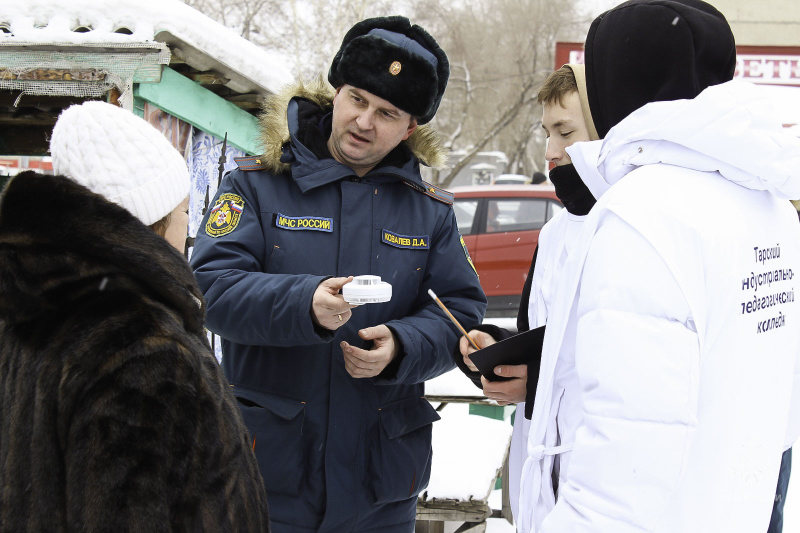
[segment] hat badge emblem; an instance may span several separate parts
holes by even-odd
[[[399,61],[395,61],[390,65],[389,70],[390,74],[394,76],[398,75],[403,67]]]

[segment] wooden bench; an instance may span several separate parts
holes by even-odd
[[[512,523],[507,486],[504,482],[501,509],[492,509],[488,500],[500,475],[507,480],[508,456],[512,427],[507,420],[497,420],[469,414],[465,404],[493,406],[497,409],[502,409],[494,402],[489,400],[456,369],[426,384],[426,397],[436,407],[443,419],[433,424],[433,454],[431,479],[427,489],[421,493],[418,500],[416,533],[444,533],[445,522],[456,522],[460,524],[456,533],[483,533],[486,529],[486,520],[491,517],[503,517]]]

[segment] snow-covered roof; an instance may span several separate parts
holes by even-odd
[[[231,80],[227,85],[239,93],[273,93],[292,80],[292,75],[280,57],[255,45],[198,11],[177,0],[11,0],[0,7],[0,44],[36,44],[75,45],[105,43],[139,43],[156,41],[167,43],[175,55],[197,70],[214,70]]]
[[[477,153],[478,156],[497,159],[497,162],[508,163],[508,159],[505,153],[501,151],[482,151]]]

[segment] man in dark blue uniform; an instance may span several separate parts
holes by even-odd
[[[480,323],[487,303],[458,231],[450,194],[421,180],[418,164],[439,165],[443,159],[437,136],[426,126],[439,106],[450,73],[447,57],[430,35],[401,16],[364,20],[348,31],[328,73],[331,86],[299,86],[267,103],[262,123],[265,155],[238,160],[239,168],[226,177],[199,231],[191,263],[208,303],[207,327],[223,337],[223,368],[241,405],[268,494],[273,532],[413,532],[417,494],[428,484],[431,463],[431,423],[440,418],[424,398],[423,382],[451,369],[459,333],[426,293],[431,288],[467,328]],[[392,301],[351,307],[339,292],[352,275],[377,275],[393,286]]]

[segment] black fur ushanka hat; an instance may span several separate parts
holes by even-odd
[[[412,25],[406,17],[394,16],[366,19],[356,24],[346,34],[329,70],[328,81],[336,88],[348,84],[372,93],[417,118],[418,124],[425,124],[434,117],[443,96],[449,76],[449,64],[446,54],[426,31],[417,25]]]

